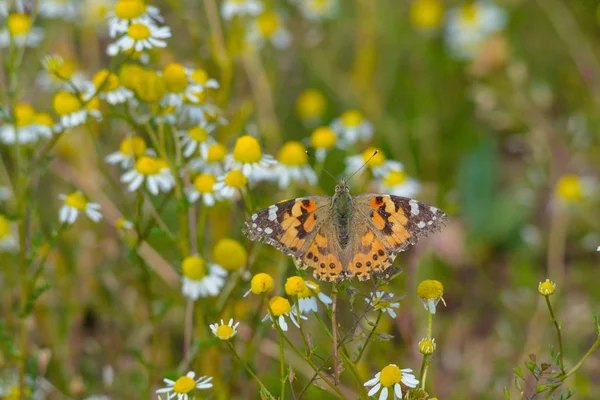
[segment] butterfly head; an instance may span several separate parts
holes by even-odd
[[[348,185],[347,185],[345,180],[341,180],[337,186],[336,185],[335,193],[338,194],[344,194],[342,193],[348,194],[350,190]]]

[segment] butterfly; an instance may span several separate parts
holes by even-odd
[[[361,280],[369,279],[371,275],[383,272],[392,264],[397,254],[417,242],[419,238],[441,229],[448,216],[438,208],[408,198],[384,194],[364,194],[352,197],[346,183],[343,179],[336,187],[334,196],[312,196],[293,199],[272,205],[253,214],[244,224],[243,232],[251,240],[264,242],[293,257],[302,270],[312,266],[314,277],[319,280],[332,281],[357,278]]]

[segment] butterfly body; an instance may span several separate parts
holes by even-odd
[[[397,254],[416,242],[421,237],[441,229],[447,215],[439,209],[412,199],[384,194],[365,194],[352,197],[346,183],[341,180],[333,197],[319,196],[311,196],[280,202],[257,212],[245,223],[243,230],[249,239],[263,241],[293,257],[301,268],[312,267],[315,278],[320,280],[335,281],[357,277],[361,280],[367,279],[374,273],[380,273],[390,266]]]

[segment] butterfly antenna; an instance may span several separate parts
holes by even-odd
[[[325,168],[323,166],[323,170],[337,182],[338,181],[336,177]],[[316,162],[319,162],[316,158],[311,155],[306,149],[305,152],[311,159],[312,159]]]
[[[353,177],[365,167],[371,160],[373,158],[377,155],[379,151],[377,150],[376,150],[363,165],[359,168],[347,178],[345,180],[346,183],[350,181],[352,177]]]

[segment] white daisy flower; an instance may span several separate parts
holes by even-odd
[[[388,193],[393,195],[414,198],[419,193],[420,185],[418,181],[408,176],[404,170],[402,164],[396,161],[386,161],[386,166],[387,172],[381,176],[380,187],[380,191],[384,193]]]
[[[315,129],[310,137],[310,144],[313,149],[315,149],[315,158],[321,162],[325,160],[327,152],[333,148],[336,144],[337,138],[334,132],[331,128],[326,126],[322,126]]]
[[[424,280],[417,286],[417,294],[421,301],[424,307],[428,312],[432,314],[436,314],[436,310],[437,306],[440,301],[445,305],[446,304],[443,298],[443,292],[444,290],[443,285],[440,281],[434,280]]]
[[[250,181],[255,182],[268,179],[273,173],[272,167],[278,163],[271,155],[263,155],[260,145],[257,139],[249,135],[245,135],[237,139],[234,149],[231,155],[227,156],[226,163],[226,168],[240,170]]]
[[[374,177],[379,178],[385,176],[391,167],[400,168],[402,164],[390,164],[386,160],[385,154],[380,150],[373,147],[369,147],[360,154],[349,156],[344,159],[346,166],[344,173],[348,176],[354,173],[364,166],[368,169],[372,171]]]
[[[322,293],[318,284],[309,280],[305,280],[306,290],[304,290],[298,294],[298,304],[301,313],[318,312],[318,301],[320,300],[323,304],[328,305],[332,303],[332,299],[328,296],[326,294]]]
[[[190,80],[187,69],[182,64],[176,63],[169,63],[162,69],[162,75],[166,88],[166,92],[165,96],[161,101],[162,105],[167,106],[180,107],[183,103],[186,97],[186,94],[190,87]],[[195,96],[193,100],[198,100]]]
[[[114,105],[123,103],[134,97],[134,93],[120,84],[118,76],[106,69],[103,69],[96,73],[93,79],[94,86],[94,90],[98,92],[99,97],[106,100],[110,104]]]
[[[271,10],[268,10],[257,16],[256,20],[251,24],[248,34],[248,41],[258,47],[262,47],[266,42],[270,42],[276,49],[285,49],[291,44],[291,35],[288,30],[284,27],[281,16]]]
[[[222,340],[228,340],[234,337],[237,333],[237,328],[240,323],[238,322],[235,323],[232,317],[226,325],[222,319],[220,324],[216,323],[210,325],[211,330],[213,334],[217,337]]]
[[[54,122],[51,116],[46,113],[36,113],[35,109],[28,104],[20,103],[16,105],[14,112],[15,124],[9,122],[0,126],[0,141],[6,144],[15,144],[17,141],[21,144],[35,143],[41,138],[46,138],[51,136],[53,132],[52,129]]]
[[[18,249],[19,247],[11,222],[5,216],[0,214],[0,252],[12,252]]]
[[[197,102],[201,100],[198,96],[198,94],[203,93],[207,89],[218,89],[220,86],[217,80],[209,77],[208,73],[202,68],[198,68],[194,69],[185,69],[190,81],[190,85],[186,89],[185,93],[187,98],[193,102]]]
[[[224,171],[224,164],[227,154],[227,150],[225,146],[219,143],[213,143],[207,147],[206,155],[190,159],[187,167],[192,171],[200,171],[218,176],[222,175]]]
[[[107,55],[114,56],[121,52],[128,51],[132,49],[138,52],[156,47],[161,48],[168,46],[164,39],[171,37],[171,33],[170,28],[165,26],[159,27],[151,23],[140,22],[129,25],[127,32],[120,37],[113,43],[107,47]]]
[[[331,125],[331,129],[336,133],[338,140],[340,146],[344,147],[348,145],[351,145],[359,141],[369,141],[373,135],[374,129],[372,124],[364,118],[364,116],[358,110],[349,110],[344,112],[341,116],[334,120]]]
[[[339,12],[339,0],[294,0],[294,1],[302,13],[305,18],[316,21],[334,18]]]
[[[88,116],[91,116],[99,120],[103,117],[102,116],[99,110],[99,102],[98,98],[93,98],[87,102],[86,99],[80,99],[73,93],[65,91],[61,91],[56,93],[53,99],[53,107],[55,112],[60,118],[60,126],[64,128],[71,128],[82,124],[87,121]]]
[[[267,320],[274,321],[274,317],[276,322],[283,331],[288,331],[288,326],[285,318],[292,320],[291,321],[294,325],[299,328],[298,319],[298,315],[295,310],[293,310],[291,305],[287,299],[279,296],[275,296],[270,299],[269,303],[269,307],[271,311],[262,319],[263,322]],[[306,319],[308,318],[300,314],[300,319]],[[270,314],[272,310],[273,315]]]
[[[68,195],[60,194],[58,198],[65,202],[59,211],[59,221],[64,224],[73,224],[76,220],[81,212],[84,212],[93,222],[97,222],[102,219],[102,215],[98,210],[100,209],[100,205],[96,203],[88,202],[82,193],[78,191],[79,192],[74,192]]]
[[[163,393],[167,395],[166,400],[174,399],[181,400],[192,400],[196,397],[189,394],[195,389],[203,390],[212,388],[214,386],[211,382],[213,378],[204,376],[203,376],[195,380],[195,373],[191,371],[185,375],[180,377],[175,381],[165,378],[163,380],[167,386],[156,391],[159,396]]]
[[[144,0],[119,0],[115,7],[114,11],[107,13],[109,32],[110,37],[115,37],[128,31],[128,27],[132,24],[142,23],[143,24],[150,24],[163,21],[158,8],[156,7],[145,4]]]
[[[194,178],[193,183],[187,190],[188,202],[194,203],[201,198],[203,204],[210,207],[214,205],[216,200],[219,200],[221,197],[220,193],[215,190],[215,185],[217,181],[214,175],[207,173],[198,175]]]
[[[61,56],[53,54],[54,55],[48,55],[43,58],[42,63],[44,69],[37,74],[36,79],[36,84],[40,86],[43,90],[57,90],[73,92],[75,88],[80,92],[88,93],[94,90],[94,86],[92,82],[87,79],[84,74],[76,70],[75,63],[71,60],[65,60]]]
[[[456,57],[460,59],[470,60],[477,53],[484,42],[490,35],[503,29],[506,23],[507,18],[505,10],[495,5],[492,1],[480,0],[481,1],[470,2],[462,6],[449,9],[447,15],[446,42],[452,54]]]
[[[311,166],[308,162],[308,158],[305,147],[299,142],[295,141],[288,141],[281,148],[277,156],[278,164],[274,167],[273,176],[278,182],[279,188],[285,188],[292,182],[297,183],[306,182],[310,185],[315,185],[318,180],[316,174]]]
[[[220,197],[229,199],[238,198],[235,196],[239,195],[239,190],[241,190],[245,187],[248,182],[248,178],[239,170],[232,170],[221,176],[217,180],[214,186],[214,190]]]
[[[230,20],[237,16],[238,17],[254,17],[258,15],[262,12],[264,7],[261,1],[255,0],[224,0],[221,5],[221,14],[224,20]]]
[[[198,151],[203,158],[206,158],[207,153],[210,146],[216,142],[210,135],[214,129],[214,126],[209,126],[205,124],[201,124],[196,126],[195,126],[186,131],[179,131],[178,134],[180,138],[184,157],[190,157]]]
[[[393,308],[400,308],[400,302],[393,302],[394,294],[382,291],[378,291],[374,293],[372,291],[370,294],[371,298],[365,298],[366,303],[375,310],[378,310],[382,312],[387,313],[393,318],[396,318],[396,314]]]
[[[40,15],[46,18],[53,19],[62,19],[68,21],[72,21],[76,18],[78,14],[76,6],[76,3],[66,0],[44,0],[39,2],[39,6],[38,11]]]
[[[387,400],[390,390],[392,395],[393,399],[404,399],[401,384],[409,388],[416,388],[419,382],[412,373],[412,368],[401,369],[394,364],[389,364],[376,374],[374,378],[364,383],[364,386],[369,387],[373,387],[368,391],[368,396],[373,396],[380,390],[379,400]]]
[[[17,47],[37,47],[44,37],[44,29],[37,27],[32,27],[32,20],[29,15],[21,12],[14,12],[7,15],[6,28],[0,30],[0,47],[7,48],[11,42]]]
[[[187,256],[182,263],[182,291],[183,295],[193,300],[203,297],[213,297],[218,295],[223,287],[228,273],[219,265],[212,263],[208,263],[202,258],[198,256]]]
[[[147,150],[147,146],[143,138],[137,135],[133,135],[127,137],[121,141],[118,151],[109,154],[105,157],[105,161],[110,164],[119,164],[121,168],[128,168],[134,163],[135,159],[144,155]]]
[[[135,191],[141,187],[144,183],[147,190],[153,195],[157,195],[161,192],[168,192],[174,187],[175,183],[174,178],[169,169],[166,161],[149,155],[146,155],[139,158],[132,169],[126,172],[121,178],[121,182],[128,184],[128,191]]]

